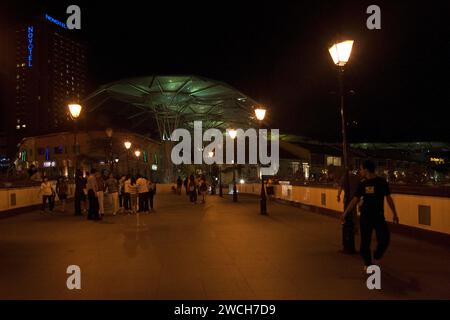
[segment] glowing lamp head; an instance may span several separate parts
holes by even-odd
[[[82,106],[78,104],[69,104],[68,106],[71,116],[73,119],[77,119],[80,115],[82,108]]]
[[[335,44],[329,48],[329,52],[332,58],[334,63],[338,66],[345,66],[349,59],[351,54],[352,48],[354,41],[352,40],[348,40]]]
[[[229,129],[228,131],[229,137],[230,135],[230,138],[234,140],[236,138],[237,134],[237,130],[233,129]]]
[[[125,144],[124,145],[127,150],[129,150],[130,149],[132,144],[130,143],[132,142],[127,141],[123,143]]]
[[[256,118],[260,121],[261,121],[265,118],[266,110],[266,109],[260,107],[254,110]]]
[[[214,155],[214,152],[213,151],[209,151],[211,152],[208,152],[208,155],[211,159]]]
[[[140,150],[136,150],[135,152],[135,156],[138,157],[139,157],[141,153]]]

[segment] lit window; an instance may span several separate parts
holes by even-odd
[[[331,165],[336,166],[341,166],[341,157],[339,157],[327,156],[327,166]]]
[[[16,128],[18,131],[20,129],[20,125],[17,125]]]

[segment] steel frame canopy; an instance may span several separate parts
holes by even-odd
[[[257,102],[225,83],[198,76],[188,75],[152,75],[154,76],[130,78],[112,82],[102,86],[91,94],[85,100],[89,111],[93,112],[99,108],[107,108],[107,100],[112,99],[121,101],[128,105],[134,106],[126,117],[133,122],[133,128],[149,124],[144,122],[154,118],[158,127],[158,131],[162,140],[169,140],[171,132],[177,128],[183,128],[192,129],[194,120],[202,120],[204,130],[208,128],[217,128],[222,129],[234,127],[247,128],[254,125],[256,120],[253,109],[257,104]]]

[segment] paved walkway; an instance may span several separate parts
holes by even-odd
[[[0,220],[0,299],[279,299],[385,299],[450,298],[450,249],[393,234],[392,244],[382,263],[382,290],[367,290],[360,257],[340,254],[340,227],[338,220],[286,205],[269,203],[269,216],[259,216],[257,198],[241,196],[239,203],[232,203],[229,198],[223,199],[210,195],[206,204],[190,205],[185,196],[161,195],[156,196],[156,212],[142,217],[145,227],[136,228],[136,217],[132,215],[108,216],[100,223],[66,214],[57,213],[53,216],[32,212]],[[81,266],[81,290],[69,291],[66,287],[66,269],[69,264]]]

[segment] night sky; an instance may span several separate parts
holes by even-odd
[[[350,141],[450,141],[449,119],[445,114],[450,105],[449,93],[450,29],[448,25],[450,9],[448,2],[376,1],[292,1],[242,1],[85,1],[48,3],[40,1],[0,1],[0,27],[7,27],[28,17],[46,12],[65,21],[67,4],[79,4],[82,12],[82,30],[77,32],[88,43],[90,91],[104,83],[122,78],[155,74],[194,74],[224,81],[269,107],[271,128],[280,128],[282,133],[293,133],[331,142],[340,140],[340,127],[337,73],[326,48],[338,36],[354,39],[355,44],[345,75],[346,89],[355,91],[345,99],[350,124],[349,137]],[[366,7],[374,3],[381,7],[381,30],[367,30],[366,25]]]

